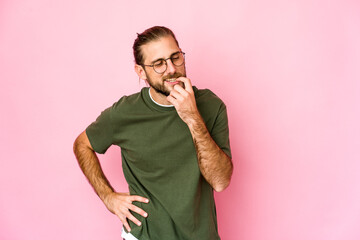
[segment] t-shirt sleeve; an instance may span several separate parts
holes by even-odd
[[[220,148],[231,158],[232,158],[231,151],[230,147],[229,134],[228,120],[226,107],[224,103],[221,103],[214,125],[211,131],[211,135],[213,139]]]
[[[86,128],[86,133],[90,142],[91,145],[95,152],[103,154],[112,145],[113,141],[113,134],[111,120],[111,107],[103,111],[97,119]]]

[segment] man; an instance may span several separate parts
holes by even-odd
[[[209,90],[199,90],[191,84],[190,79],[186,77],[185,57],[172,31],[168,28],[155,26],[138,35],[134,43],[135,70],[139,77],[147,82],[150,86],[133,95],[123,97],[100,115],[74,142],[74,151],[82,170],[98,195],[110,211],[119,217],[124,227],[122,235],[125,239],[156,240],[185,239],[190,240],[205,240],[219,239],[213,190],[220,192],[229,185],[233,168],[228,136],[228,128],[226,108],[223,102]],[[96,153],[104,153],[113,144],[121,147],[123,172],[129,186],[129,193],[118,193],[114,191],[101,169]]]

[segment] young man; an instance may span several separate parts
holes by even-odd
[[[74,151],[80,166],[86,177],[108,209],[119,217],[124,227],[122,236],[126,239],[157,240],[184,239],[188,240],[219,240],[213,190],[220,192],[229,185],[233,168],[229,143],[229,137],[226,108],[223,102],[209,90],[200,90],[191,85],[190,79],[186,77],[185,55],[180,48],[175,36],[170,29],[156,26],[148,29],[138,36],[134,43],[135,70],[140,78],[146,81],[150,86],[133,95],[125,96],[101,113],[99,117],[79,135],[74,144]],[[120,146],[122,159],[123,172],[129,186],[129,193],[119,193],[114,191],[101,169],[96,153],[104,153],[112,144]]]

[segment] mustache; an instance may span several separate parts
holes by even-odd
[[[180,73],[174,73],[176,74],[171,74],[163,77],[163,79],[162,77],[163,81],[174,78],[182,77],[184,75]]]

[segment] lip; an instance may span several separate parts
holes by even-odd
[[[172,79],[165,80],[165,82],[169,83],[167,84],[173,85],[177,84],[181,81],[176,81],[176,78],[172,78]]]
[[[175,85],[181,83],[178,81],[172,82],[166,81],[167,83],[171,85]]]

